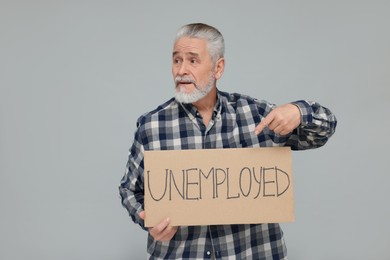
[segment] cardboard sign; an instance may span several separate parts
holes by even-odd
[[[247,148],[225,149],[187,150],[155,151],[145,151],[144,167],[145,214],[146,212],[145,226],[149,227],[154,226],[165,218],[170,217],[172,226],[265,223],[290,222],[294,220],[293,188],[291,151],[289,147],[275,147],[273,148]]]

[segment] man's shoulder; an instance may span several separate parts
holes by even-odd
[[[225,101],[234,106],[251,105],[260,105],[268,103],[267,101],[263,100],[259,100],[256,98],[252,97],[248,95],[237,93],[231,93],[220,91],[219,90],[219,94],[222,100]]]
[[[166,115],[174,113],[174,111],[177,111],[179,103],[174,99],[176,98],[172,98],[158,106],[154,109],[150,111],[145,113],[138,118],[137,123],[137,127],[138,127],[154,120],[158,120],[159,116],[164,115]]]

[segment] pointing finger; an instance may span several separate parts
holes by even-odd
[[[272,121],[274,117],[273,113],[271,111],[271,113],[261,120],[261,122],[256,126],[255,130],[255,134],[258,135],[267,127],[269,126],[269,125]]]

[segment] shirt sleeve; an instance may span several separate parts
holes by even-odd
[[[119,187],[119,191],[121,198],[122,204],[127,210],[133,221],[141,226],[145,231],[144,221],[140,218],[138,214],[143,211],[144,205],[144,179],[143,177],[144,165],[143,161],[144,157],[144,147],[142,143],[142,140],[140,128],[138,127],[135,136],[133,144],[129,151],[129,155],[125,173],[122,179]]]
[[[337,125],[337,120],[334,114],[327,108],[322,106],[316,102],[300,100],[301,101],[291,102],[298,107],[301,113],[301,123],[299,127],[290,135],[286,143],[286,146],[290,146],[294,150],[302,150],[320,147],[323,146],[334,133]]]

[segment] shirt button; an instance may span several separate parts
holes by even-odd
[[[208,251],[205,253],[209,256],[211,253],[212,252]]]

